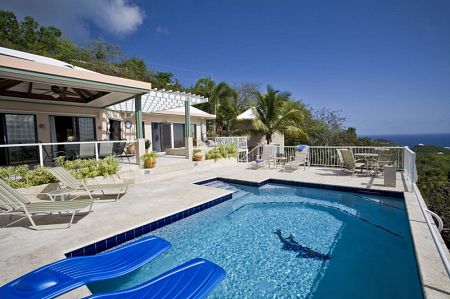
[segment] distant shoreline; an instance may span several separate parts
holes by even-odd
[[[430,145],[445,147],[450,147],[450,133],[432,133],[428,134],[384,134],[362,135],[358,135],[358,137],[367,137],[373,139],[382,139],[390,141],[405,146],[413,147],[419,144]]]

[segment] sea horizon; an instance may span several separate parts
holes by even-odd
[[[358,135],[358,137],[367,137],[373,139],[382,139],[390,141],[405,146],[413,147],[420,144],[427,145],[439,146],[444,147],[450,147],[450,133],[429,133],[425,134],[366,134]]]

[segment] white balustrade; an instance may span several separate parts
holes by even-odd
[[[1,144],[0,149],[5,148],[3,149],[13,148],[11,149],[18,148],[31,147],[35,147],[37,151],[37,159],[42,167],[48,155],[44,156],[44,153],[52,152],[52,150],[48,151],[43,147],[51,147],[52,149],[56,146],[61,145],[73,145],[90,144],[94,144],[94,152],[92,157],[95,157],[96,160],[99,160],[100,156],[99,155],[99,148],[100,144],[109,143],[133,143],[136,141],[120,140],[116,140],[112,141],[97,141],[75,142],[68,142],[46,143],[37,143],[15,144]],[[113,152],[110,153],[113,154]],[[31,161],[26,161],[29,162]]]

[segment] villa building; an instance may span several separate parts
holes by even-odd
[[[148,139],[152,142],[151,149],[160,153],[168,148],[185,147],[185,102],[188,101],[191,105],[206,102],[206,98],[190,94],[152,89],[150,83],[136,81],[104,75],[71,65],[58,60],[0,47],[0,144],[15,144],[77,142],[100,140],[124,140],[133,141],[137,138]],[[206,138],[206,120],[215,119],[215,116],[190,106],[188,118],[193,145],[197,145]],[[0,165],[14,163],[17,158],[13,148],[2,149],[0,155]],[[28,154],[37,156],[36,147],[31,147]],[[136,114],[136,97],[141,104]],[[53,146],[46,151],[58,151],[58,146]],[[135,123],[142,123],[138,128]]]

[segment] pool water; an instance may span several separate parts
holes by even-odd
[[[209,298],[402,298],[423,298],[405,205],[402,199],[320,189],[268,184],[260,188],[214,181],[207,184],[211,187],[228,189],[235,192],[232,199],[159,229],[150,233],[169,240],[173,247],[161,256],[126,276],[88,285],[93,293],[129,288],[144,282],[176,266],[196,257],[206,258],[222,266],[228,275],[211,294]]]

